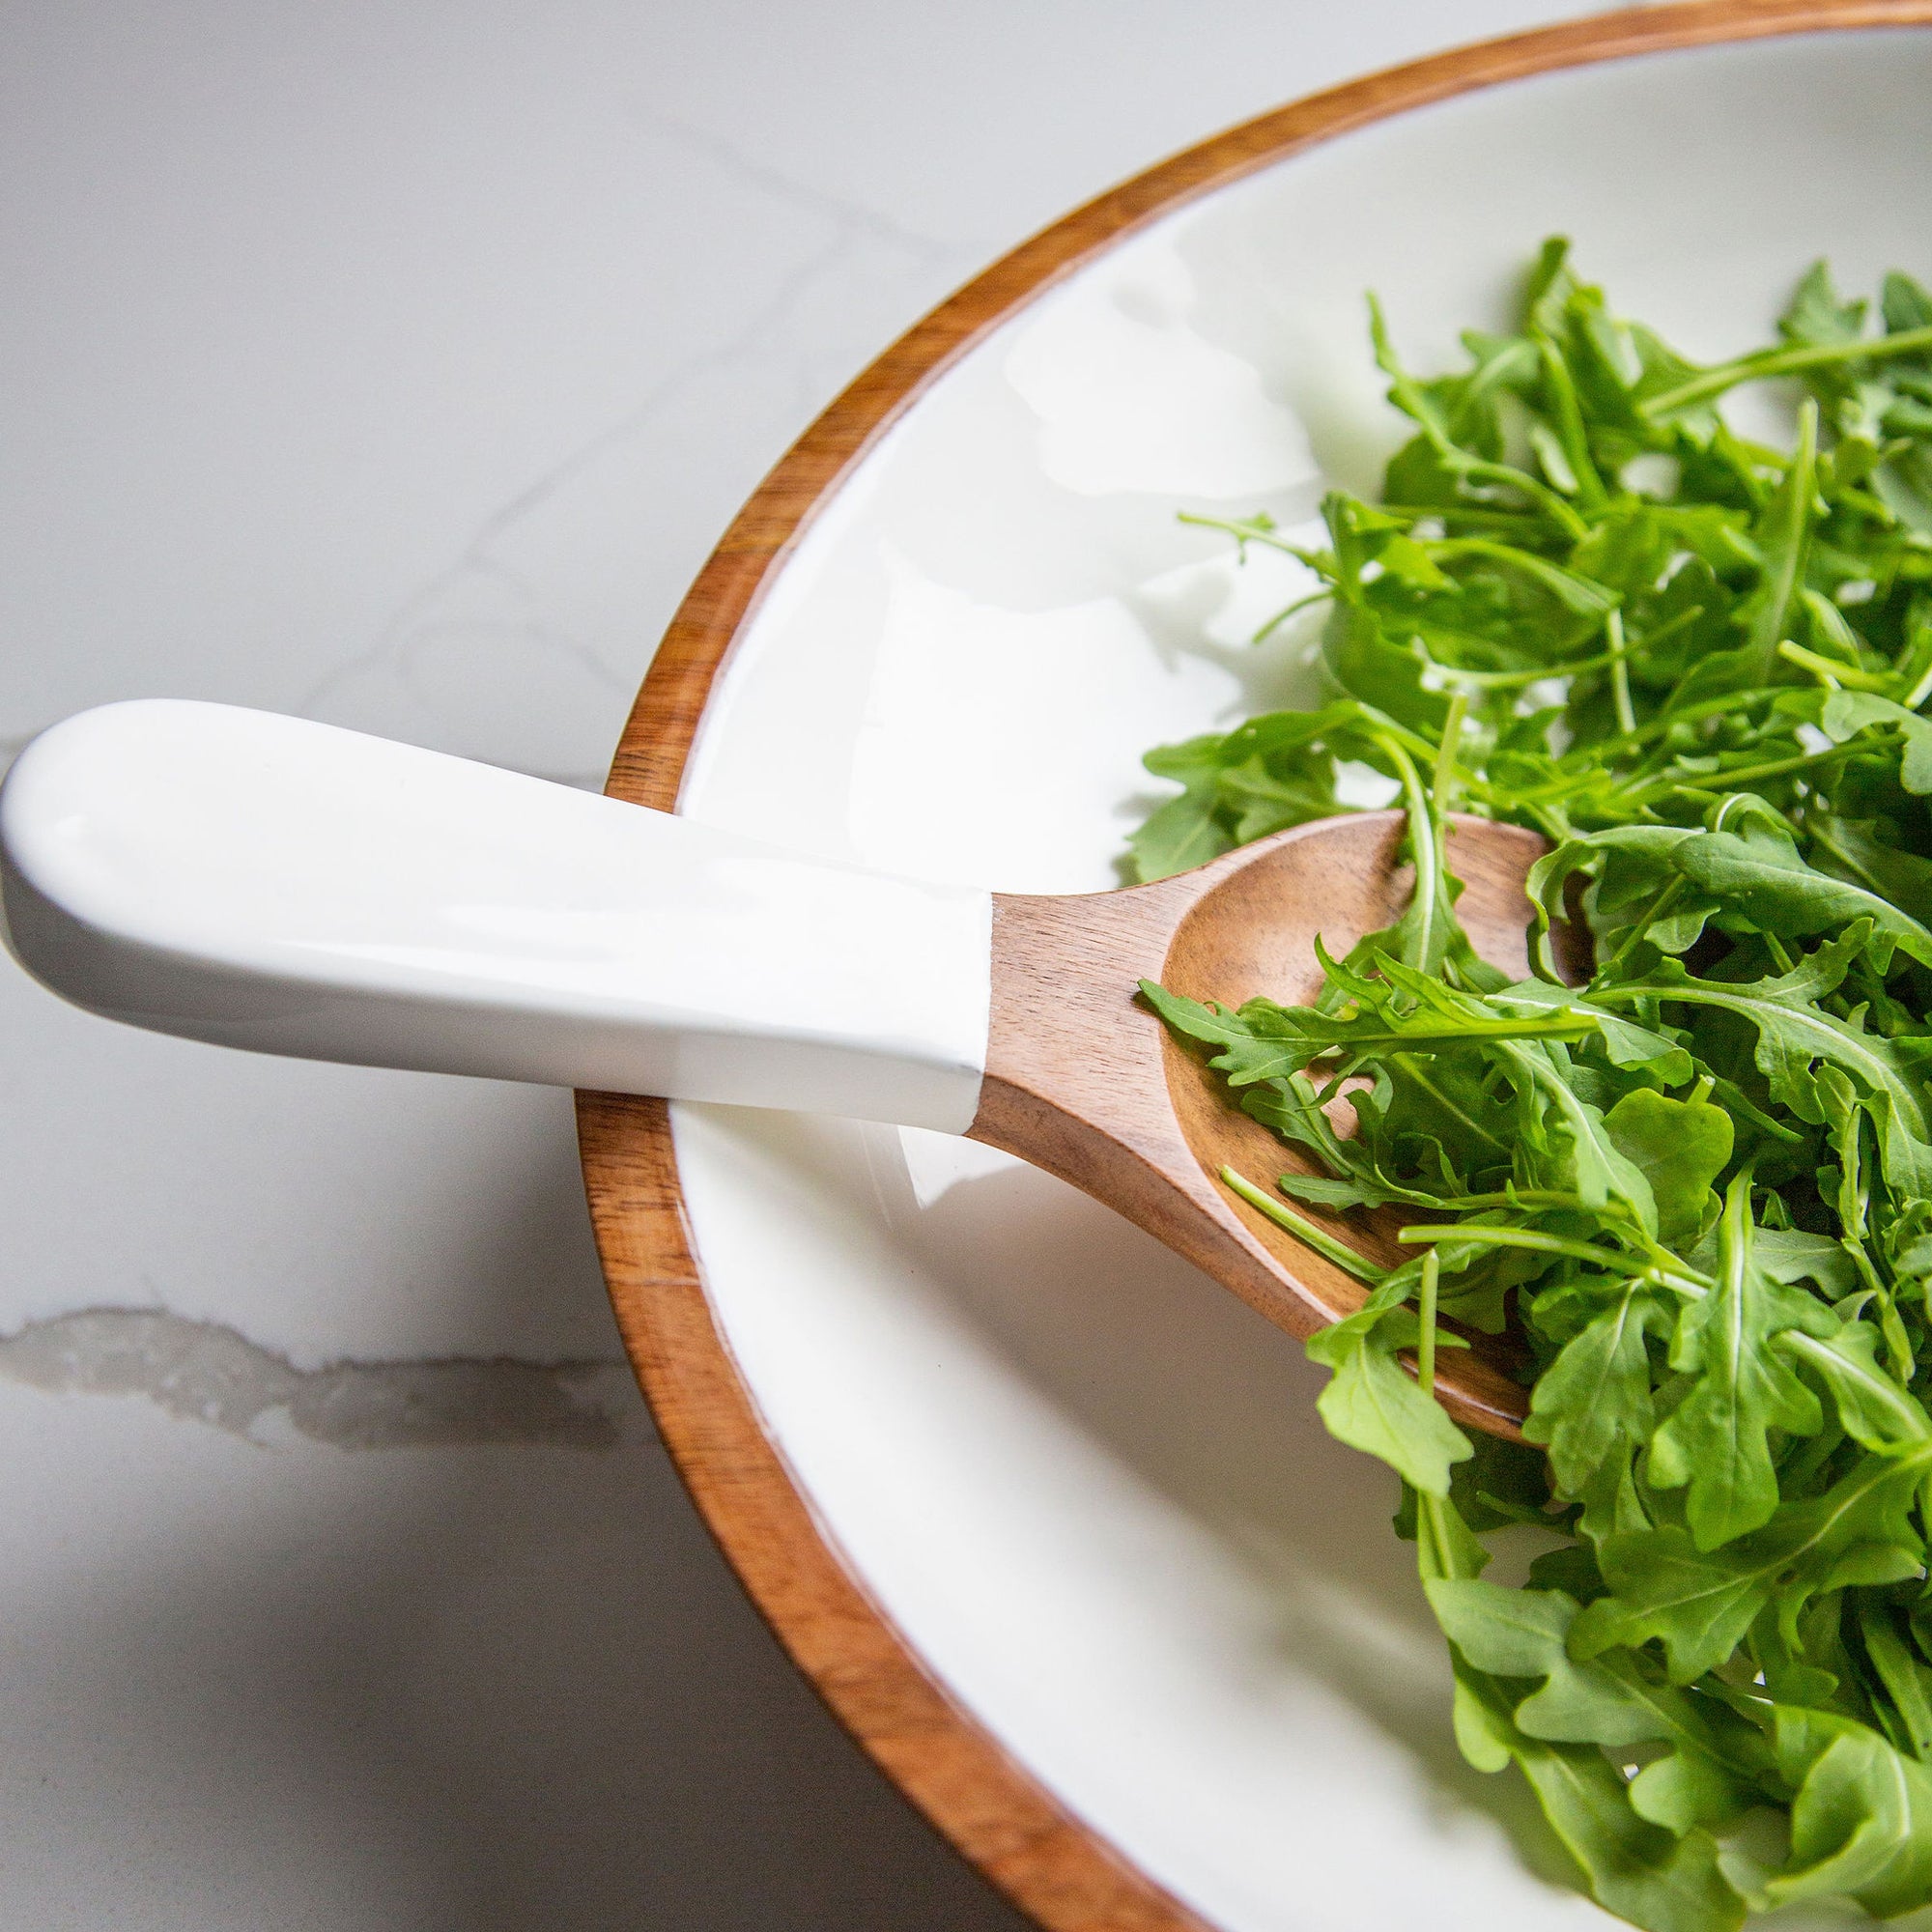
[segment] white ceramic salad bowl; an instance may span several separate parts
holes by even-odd
[[[1428,62],[1288,109],[1164,164],[1016,252],[885,355],[786,459],[729,533],[665,642],[616,760],[614,793],[881,869],[1018,892],[1104,890],[1149,791],[1140,753],[1296,696],[1303,632],[1254,651],[1243,639],[1293,591],[1293,565],[1234,570],[1225,540],[1176,522],[1176,510],[1305,520],[1328,478],[1368,493],[1402,431],[1369,358],[1362,295],[1375,288],[1411,367],[1448,366],[1461,327],[1504,320],[1515,280],[1546,233],[1572,235],[1580,270],[1694,357],[1762,341],[1799,273],[1822,253],[1856,290],[1892,266],[1932,272],[1932,36],[1921,5],[1646,8]],[[1005,1156],[913,1130],[585,1096],[580,1120],[605,1261],[632,1351],[699,1505],[785,1643],[857,1736],[976,1863],[1054,1932],[1208,1925],[1218,1932],[1522,1932],[1613,1922],[1568,1888],[1523,1791],[1463,1767],[1449,1734],[1447,1659],[1389,1522],[1394,1479],[1323,1436],[1300,1348],[1105,1210]]]
[[[836,865],[930,882],[925,908],[977,908],[984,894],[1105,891],[1150,791],[1141,753],[1309,696],[1305,625],[1245,640],[1306,582],[1292,557],[1250,556],[1175,513],[1307,523],[1329,480],[1368,494],[1403,433],[1368,356],[1362,292],[1378,291],[1411,367],[1447,364],[1462,327],[1503,323],[1516,280],[1544,235],[1573,236],[1579,270],[1691,356],[1714,358],[1762,340],[1796,276],[1820,254],[1856,289],[1893,267],[1932,273],[1932,0],[1717,0],[1610,15],[1438,58],[1283,110],[1161,165],[1017,250],[888,352],[804,439],[742,513],[685,603],[638,700],[608,789],[627,799]],[[1570,1889],[1526,1791],[1464,1768],[1449,1735],[1447,1658],[1389,1519],[1394,1479],[1322,1435],[1299,1346],[1111,1213],[1010,1157],[922,1128],[584,1093],[580,1110],[587,1188],[625,1340],[696,1499],[781,1639],[862,1743],[968,1857],[1050,1932],[1380,1932],[1397,1925],[1515,1932],[1611,1922]],[[458,1021],[396,1007],[391,1037],[282,980],[241,1028],[175,1027],[280,1050],[392,1060],[565,1081],[599,1064],[595,1045],[526,1055],[491,1019],[487,986]],[[619,809],[574,797],[554,813],[578,867],[649,861]],[[950,1126],[962,1104],[946,1036],[929,1106],[825,1087],[807,1053],[781,1091]],[[699,892],[679,990],[783,967],[706,950]],[[909,978],[922,954],[865,888],[843,938],[904,947]],[[739,1035],[705,1047],[724,1073],[675,1090],[734,1094]],[[12,809],[59,774],[46,751],[25,754]],[[808,994],[834,1027],[858,1025],[836,976]],[[958,989],[908,987],[907,1013],[958,1009]],[[198,890],[191,863],[155,902],[162,951],[171,900]],[[483,773],[469,783],[483,819],[511,797]],[[103,955],[93,1005],[117,1009],[117,960]],[[128,707],[126,762],[158,740]],[[609,988],[560,993],[576,1023]],[[305,756],[299,725],[264,767]],[[17,876],[9,913],[34,917]]]

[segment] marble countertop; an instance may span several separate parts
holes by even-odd
[[[1220,9],[982,0],[965,10],[860,1],[412,6],[76,1],[13,14],[0,131],[7,355],[0,361],[0,736],[8,752],[65,712],[118,696],[179,695],[282,708],[566,781],[595,785],[662,625],[731,512],[796,433],[873,353],[987,259],[1119,176],[1279,100],[1434,47],[1587,10],[1548,0],[1235,0]],[[0,973],[0,1175],[10,1241],[0,1291],[0,1918],[18,1932],[554,1932],[1017,1928],[1018,1920],[932,1836],[843,1738],[758,1624],[690,1511],[623,1364],[584,1220],[566,1094],[484,1083],[272,1062],[133,1033],[65,1009],[10,967]]]

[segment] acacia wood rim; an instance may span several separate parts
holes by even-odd
[[[975,1868],[1047,1932],[1211,1932],[1208,1925],[1059,1802],[943,1689],[852,1574],[774,1444],[715,1321],[690,1235],[664,1102],[584,1092],[577,1099],[582,1160],[598,1247],[622,1338],[666,1444],[696,1506],[756,1607],[843,1726]],[[810,521],[881,432],[967,349],[1073,269],[1181,204],[1333,137],[1424,105],[1517,79],[1630,56],[1816,32],[1932,25],[1932,0],[1691,0],[1605,14],[1466,46],[1351,81],[1258,117],[1188,149],[1081,207],[994,264],[911,329],[858,377],[785,455],[734,520],[671,621],[626,724],[606,791],[661,810],[674,807],[687,756],[721,664]]]

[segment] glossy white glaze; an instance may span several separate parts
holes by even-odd
[[[920,884],[792,856],[736,835],[539,780],[311,722],[220,705],[146,699],[99,708],[52,726],[22,753],[0,790],[0,833],[9,945],[43,984],[88,1009],[168,1034],[306,1058],[816,1111],[962,1131],[975,1114],[984,1059],[989,995],[990,896],[975,888]]]

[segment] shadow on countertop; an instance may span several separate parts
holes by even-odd
[[[650,1444],[590,1454],[550,1449],[332,1453],[352,1481],[314,1477],[235,1520],[162,1573],[126,1576],[121,1590],[71,1605],[62,1630],[14,1630],[14,1669],[53,1659],[64,1731],[96,1740],[76,1799],[99,1818],[104,1862],[149,1864],[150,1931],[317,1932],[1017,1932],[1022,1922],[946,1849],[839,1731],[765,1632],[696,1522],[661,1449]],[[139,1839],[114,1842],[115,1784],[146,1784]],[[74,1873],[69,1895],[84,1906],[88,1875]]]
[[[413,1446],[352,1447],[290,1427],[254,1440],[226,1412],[200,1414],[121,1372],[90,1328],[44,1328],[88,1373],[60,1381],[47,1347],[0,1392],[10,1435],[40,1446],[14,1463],[2,1492],[37,1568],[15,1583],[0,1639],[14,1735],[0,1760],[9,1923],[39,1932],[120,1922],[136,1898],[143,1932],[1021,1932],[1022,1922],[928,1829],[844,1736],[768,1634],[706,1537],[621,1370],[600,1375],[594,1394],[614,1426],[515,1440],[416,1436]],[[562,1135],[530,1149],[523,1199],[496,1203],[497,1230],[550,1229],[576,1183],[573,1151]],[[547,1296],[602,1299],[585,1243]],[[203,1381],[246,1344],[201,1338]],[[513,1292],[513,1267],[479,1270],[480,1293]],[[141,1339],[123,1319],[102,1332],[124,1352]],[[178,1374],[169,1388],[199,1403],[201,1384]]]

